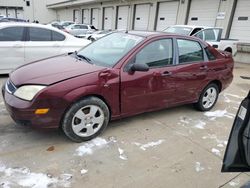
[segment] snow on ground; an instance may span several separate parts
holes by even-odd
[[[234,180],[230,182],[229,183],[230,186],[235,187],[239,185],[240,183],[241,182],[237,179],[238,180]]]
[[[135,144],[135,145],[140,147],[140,149],[144,150],[144,151],[151,147],[153,147],[157,146],[161,144],[165,141],[164,139],[160,139],[160,140],[154,142],[150,142],[145,144],[143,144],[136,142],[132,143]]]
[[[98,137],[94,139],[85,143],[81,146],[79,146],[76,150],[77,155],[79,156],[88,155],[92,154],[94,150],[97,150],[102,148],[108,145],[109,142],[102,138]]]
[[[123,160],[127,160],[128,159],[126,155],[124,154],[124,150],[120,148],[118,148],[119,156],[119,158]]]
[[[4,165],[0,165],[0,186],[3,187],[17,187],[15,186],[22,187],[43,188],[52,187],[50,186],[59,187],[70,187],[70,180],[73,176],[70,174],[62,174],[58,177],[53,177],[49,175],[41,173],[29,172],[31,171],[27,168],[21,168],[17,167],[13,168],[7,167]]]
[[[199,172],[204,170],[204,167],[202,167],[200,162],[196,162],[195,164],[195,168],[196,172]]]
[[[204,113],[205,117],[206,116],[211,120],[215,120],[216,118],[227,117],[232,119],[233,117],[234,119],[234,114],[227,112],[227,110],[225,109],[223,110],[209,111]]]
[[[89,171],[87,169],[83,169],[80,171],[81,175],[87,174],[86,173]]]
[[[211,152],[212,150],[212,154],[213,153],[218,156],[221,156],[221,154],[220,150],[216,149],[217,148],[212,148]]]

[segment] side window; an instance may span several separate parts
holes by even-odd
[[[195,41],[188,40],[182,39],[177,39],[177,41],[179,52],[179,62],[180,64],[187,63],[195,62],[204,61],[203,55],[203,51],[199,43]]]
[[[143,64],[147,64],[150,67],[161,67],[173,64],[173,50],[172,39],[160,39],[162,40],[155,41],[151,43],[146,46],[136,55],[135,59],[135,63]]]
[[[88,26],[84,25],[80,25],[80,28],[83,29],[88,29]]]
[[[203,29],[201,28],[196,28],[191,32],[190,36],[194,35],[196,33],[201,30]]]
[[[208,41],[215,41],[216,39],[216,38],[215,34],[213,30],[204,30],[204,33],[205,39],[203,40]]]
[[[30,27],[29,30],[29,35],[30,41],[51,41],[51,30],[40,28]]]
[[[22,41],[24,29],[24,27],[10,27],[8,28],[4,28],[0,30],[0,41]]]
[[[216,57],[212,54],[208,48],[205,48],[205,51],[209,60],[211,61],[216,59]]]
[[[54,31],[52,31],[52,41],[64,41],[65,40],[65,36],[64,35]]]
[[[80,25],[75,25],[71,28],[74,29],[80,29],[81,28]]]

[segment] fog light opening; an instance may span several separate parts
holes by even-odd
[[[40,115],[48,113],[49,109],[50,108],[45,108],[41,109],[37,109],[35,110],[35,114]]]

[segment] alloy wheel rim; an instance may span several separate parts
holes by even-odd
[[[103,110],[99,107],[95,105],[88,105],[78,110],[74,115],[72,119],[72,129],[75,134],[81,137],[86,137],[94,135],[102,126],[104,122],[104,115]]]
[[[202,103],[203,107],[207,109],[214,105],[215,102],[217,97],[217,90],[213,87],[209,88],[208,88],[204,94],[203,96]]]

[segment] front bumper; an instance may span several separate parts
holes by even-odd
[[[58,128],[60,125],[61,118],[64,112],[64,111],[53,108],[53,106],[50,106],[46,103],[33,102],[22,100],[16,97],[5,90],[5,85],[2,89],[2,93],[6,109],[9,113],[12,119],[18,124],[26,125],[31,126],[37,128]],[[48,113],[47,114],[37,115],[35,114],[35,110],[38,108],[48,108],[50,109]]]

